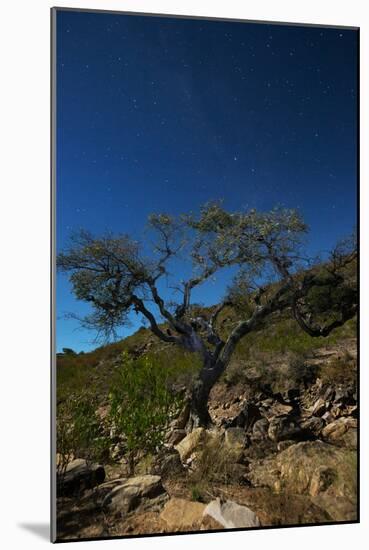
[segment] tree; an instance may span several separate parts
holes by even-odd
[[[91,304],[94,312],[82,320],[84,325],[108,336],[115,333],[118,327],[128,322],[130,312],[134,311],[145,318],[151,330],[159,339],[201,355],[202,367],[192,389],[191,404],[191,426],[208,425],[211,421],[207,406],[210,391],[227,367],[239,341],[247,334],[257,329],[275,312],[289,310],[303,330],[313,337],[326,336],[335,328],[343,324],[356,314],[356,296],[345,276],[346,266],[356,258],[356,245],[347,242],[338,246],[332,254],[331,261],[319,269],[302,270],[304,260],[301,254],[303,240],[308,228],[297,211],[279,208],[266,212],[259,212],[253,209],[246,212],[228,212],[218,203],[209,203],[202,208],[199,215],[183,215],[176,218],[166,214],[154,214],[149,217],[149,230],[156,236],[151,257],[144,257],[143,246],[126,235],[95,237],[84,230],[73,237],[70,248],[60,254],[57,259],[58,269],[69,273],[74,293],[77,298]],[[225,299],[208,314],[198,315],[191,299],[194,289],[212,279],[218,272],[228,268],[236,269],[237,273],[234,285],[229,289]],[[247,302],[243,318],[226,337],[221,337],[217,321],[220,313],[226,306],[235,302],[241,292]],[[171,280],[170,265],[178,259],[190,261],[191,270],[187,278],[178,282],[174,289],[176,298],[164,299],[160,289],[163,279]],[[338,294],[326,304],[325,312],[317,311],[312,294],[314,289],[341,288],[342,300]]]
[[[66,347],[62,348],[62,353],[65,355],[76,355],[76,353],[73,349],[69,348],[64,348]]]

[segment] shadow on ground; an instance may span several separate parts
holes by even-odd
[[[50,539],[50,528],[48,523],[21,523],[17,525],[21,528],[34,534],[40,538],[49,541]]]

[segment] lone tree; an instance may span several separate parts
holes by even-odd
[[[281,311],[289,311],[302,329],[313,337],[325,336],[354,316],[357,310],[356,287],[347,277],[347,265],[356,259],[356,248],[345,243],[336,247],[329,261],[314,268],[302,269],[301,245],[307,227],[297,211],[277,208],[267,212],[259,212],[253,209],[246,212],[228,212],[218,203],[209,203],[202,208],[199,215],[183,215],[176,218],[166,214],[154,214],[149,217],[149,229],[155,236],[152,253],[146,258],[144,247],[126,235],[95,237],[84,230],[72,237],[71,247],[58,255],[57,264],[59,269],[70,274],[70,279],[76,298],[92,304],[92,313],[82,320],[85,325],[107,335],[116,334],[116,329],[126,323],[131,311],[141,314],[148,322],[151,330],[159,339],[200,355],[202,366],[192,388],[191,405],[191,427],[209,425],[211,420],[208,410],[208,400],[210,391],[229,364],[238,343],[247,334],[257,329],[275,313]],[[190,299],[194,289],[213,278],[218,272],[228,268],[236,270],[235,282],[229,289],[223,302],[200,315]],[[217,319],[223,308],[239,299],[240,295],[247,299],[247,307],[243,311],[243,317],[225,338],[220,335]],[[178,281],[169,300],[163,297],[171,293],[166,289],[163,296],[163,280],[168,286],[172,276],[170,272],[172,262],[190,262],[190,275],[184,280]]]

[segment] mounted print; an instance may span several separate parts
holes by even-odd
[[[124,537],[358,522],[357,424],[358,420],[357,357],[357,284],[358,80],[359,32],[357,28],[167,16],[56,8],[52,10],[52,131],[54,295],[52,378],[52,539],[59,542]]]

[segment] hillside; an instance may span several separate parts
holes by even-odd
[[[102,441],[108,442],[101,453],[92,458],[80,452],[67,467],[68,490],[62,487],[58,501],[58,523],[62,539],[147,533],[227,528],[225,508],[238,506],[248,511],[246,526],[302,524],[356,520],[356,431],[357,427],[356,348],[356,317],[350,320],[326,337],[311,338],[286,312],[273,315],[259,330],[248,335],[240,342],[228,368],[211,392],[209,407],[214,426],[208,430],[199,427],[189,434],[185,432],[187,411],[186,396],[199,368],[199,362],[194,354],[185,353],[171,344],[159,342],[149,330],[144,328],[122,341],[101,347],[89,353],[59,355],[57,361],[58,417],[62,423],[68,419],[68,403],[86,394],[97,419]],[[111,388],[123,361],[122,354],[138,365],[143,361],[155,366],[153,373],[168,369],[168,383],[173,394],[179,397],[167,420],[163,443],[150,452],[143,450],[136,452],[134,477],[129,469],[127,438],[109,423]],[[222,333],[227,334],[240,319],[241,311],[228,306],[219,315]],[[96,457],[103,467],[104,476],[97,480]],[[130,483],[134,483],[135,493],[134,503],[128,495],[132,491]],[[211,308],[201,308],[202,315],[210,315]],[[90,434],[89,445],[100,439]],[[74,422],[83,420],[84,409]],[[216,514],[207,510],[218,506]]]

